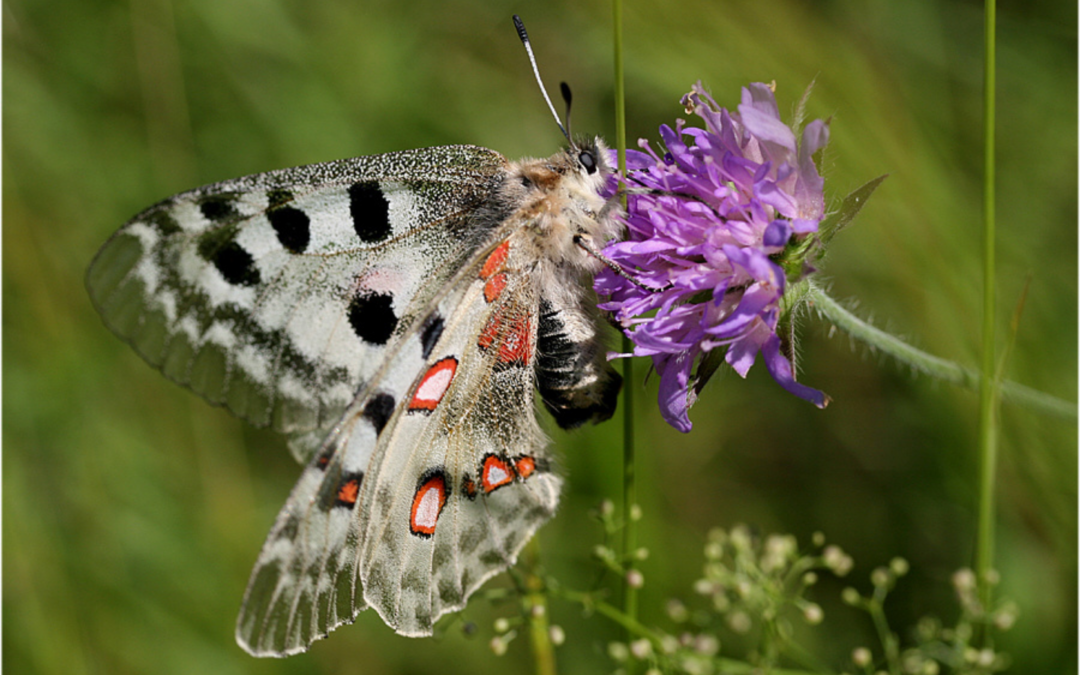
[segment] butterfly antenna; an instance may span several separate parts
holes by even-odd
[[[560,82],[560,91],[565,103],[565,113],[564,117],[566,126],[566,132],[568,139],[573,137],[572,136],[570,117],[572,98],[570,87],[566,82]]]
[[[536,60],[524,25],[520,17],[516,13],[513,17],[515,27],[528,55],[535,77],[545,100],[550,110],[555,118],[557,124],[564,135],[572,145],[572,141],[562,122],[559,118],[555,109],[541,79]]]

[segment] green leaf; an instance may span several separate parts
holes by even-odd
[[[870,196],[876,189],[889,175],[885,174],[868,182],[855,190],[845,197],[839,209],[826,217],[819,227],[820,239],[822,243],[827,245],[836,234],[850,223],[863,207]]]
[[[700,394],[705,385],[711,378],[718,368],[725,362],[724,358],[726,350],[718,349],[713,349],[702,356],[698,365],[697,370],[691,383],[695,398]]]

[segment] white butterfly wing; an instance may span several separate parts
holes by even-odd
[[[448,146],[359,158],[265,173],[215,184],[172,197],[136,216],[108,241],[92,263],[86,279],[90,295],[108,326],[167,376],[255,424],[297,434],[331,425],[384,361],[383,353],[406,334],[413,321],[409,308],[428,306],[435,291],[467,261],[487,235],[471,217],[503,177],[508,162],[496,152],[472,146]],[[295,446],[311,449],[310,441]]]

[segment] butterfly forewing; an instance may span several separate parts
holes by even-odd
[[[494,151],[470,146],[452,146],[366,157],[266,173],[207,186],[175,196],[139,214],[113,236],[94,260],[87,277],[90,294],[109,327],[166,375],[251,422],[289,432],[313,430],[331,425],[382,362],[382,353],[404,334],[412,319],[407,308],[428,306],[431,295],[467,261],[487,235],[472,217],[502,179],[508,162]]]

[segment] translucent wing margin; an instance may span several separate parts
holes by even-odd
[[[93,302],[109,328],[167,376],[253,423],[293,434],[301,456],[315,447],[303,434],[332,425],[382,363],[384,352],[401,340],[416,318],[409,313],[430,305],[434,292],[468,261],[490,233],[478,224],[500,222],[499,214],[477,219],[477,209],[492,208],[490,196],[505,177],[506,159],[492,150],[471,146],[448,146],[364,157],[264,173],[210,185],[172,197],[135,216],[102,247],[87,273],[87,286]]]

